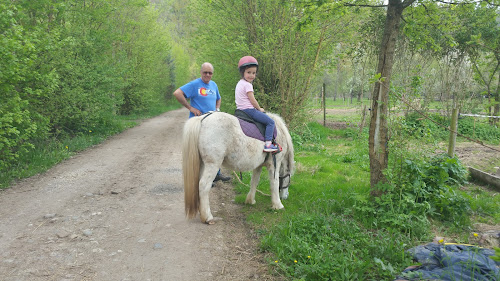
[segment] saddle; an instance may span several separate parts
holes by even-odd
[[[256,121],[251,118],[248,114],[241,110],[237,109],[236,108],[234,116],[238,118],[241,127],[244,134],[250,137],[261,140],[261,141],[265,141],[264,137],[265,133],[266,125]],[[275,139],[277,135],[277,131],[275,126],[273,134],[273,140]]]

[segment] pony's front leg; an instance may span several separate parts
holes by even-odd
[[[257,186],[259,182],[262,169],[262,167],[257,167],[259,168],[254,169],[252,175],[249,194],[248,192],[245,203],[248,204],[252,204],[252,205],[256,203],[255,198],[255,197]]]
[[[209,224],[214,224],[213,216],[212,216],[210,208],[209,197],[210,190],[212,186],[213,180],[218,170],[218,168],[209,167],[205,166],[200,176],[199,189],[200,204],[199,206],[200,216],[201,222]]]
[[[274,173],[275,169],[270,169],[268,170],[270,182],[270,190],[271,194],[272,208],[275,209],[283,209],[284,207],[282,203],[281,202],[279,194],[279,173]],[[276,167],[276,171],[279,171],[279,167],[280,166]]]

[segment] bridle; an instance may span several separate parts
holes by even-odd
[[[281,177],[280,175],[279,180],[279,190],[285,189],[289,187],[290,185],[290,173],[289,173],[286,175]]]

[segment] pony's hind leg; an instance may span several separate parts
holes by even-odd
[[[255,199],[255,195],[258,183],[259,183],[261,171],[262,171],[262,167],[257,167],[259,168],[254,169],[252,175],[249,194],[248,192],[245,203],[248,204],[252,204],[252,205],[256,203]]]
[[[200,205],[199,203],[200,218],[203,223],[213,224],[214,223],[210,208],[209,197],[210,190],[212,186],[213,180],[215,177],[219,168],[217,166],[208,164],[204,166],[200,175],[199,189]]]

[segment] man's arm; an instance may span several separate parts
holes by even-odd
[[[216,101],[216,111],[220,111],[221,101],[221,99],[220,99]]]
[[[175,90],[173,94],[179,102],[180,103],[191,112],[196,116],[200,116],[201,115],[201,111],[191,106],[187,100],[183,92],[179,87],[177,90]]]

